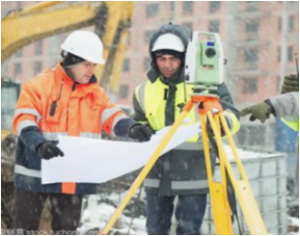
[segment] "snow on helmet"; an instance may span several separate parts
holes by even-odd
[[[185,47],[181,39],[176,35],[172,33],[166,33],[161,35],[160,35],[154,43],[153,48],[150,50],[153,52],[159,50],[172,50],[180,52],[184,52],[185,51]]]
[[[61,48],[67,52],[68,52],[84,59],[87,61],[98,64],[104,64],[105,62],[104,58],[103,57],[103,45],[101,41],[98,36],[94,33],[89,31],[74,31],[67,37],[61,46]]]

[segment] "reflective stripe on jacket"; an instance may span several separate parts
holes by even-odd
[[[171,195],[208,192],[208,185],[201,136],[194,136],[186,142],[160,157],[155,165],[146,178],[144,184],[147,191],[157,191],[162,195]],[[172,87],[163,83],[159,78],[154,79],[150,79],[137,87],[135,91],[134,101],[135,119],[140,122],[148,125],[155,130],[159,130],[167,125],[171,125],[178,117],[181,112],[179,105],[189,99],[189,95],[192,91],[192,85],[187,85],[185,93],[184,83],[176,84],[176,87]],[[237,120],[238,112],[232,105],[231,98],[225,84],[219,85],[219,96],[224,103],[223,108],[229,111],[228,116],[224,113],[232,130],[240,126]],[[187,122],[186,125],[194,123],[199,117],[197,106],[191,111],[186,118]],[[215,156],[211,150],[213,162],[214,163]]]
[[[16,165],[15,169],[16,177],[15,183],[17,187],[33,191],[57,193],[61,192],[70,193],[80,193],[87,194],[96,192],[94,184],[53,184],[41,185],[41,159],[36,153],[36,147],[43,142],[47,140],[57,142],[58,135],[77,136],[100,139],[102,129],[114,136],[114,128],[118,121],[127,117],[115,104],[111,103],[108,97],[102,88],[100,88],[94,75],[89,84],[77,84],[67,75],[60,64],[42,73],[24,84],[18,101],[13,122],[13,129],[19,136],[16,155]],[[56,109],[53,108],[55,102]]]

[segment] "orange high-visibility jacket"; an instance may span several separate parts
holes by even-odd
[[[94,75],[89,84],[79,84],[74,82],[66,73],[60,64],[38,75],[24,84],[18,101],[13,122],[13,128],[15,132],[19,137],[17,147],[15,172],[16,176],[15,185],[20,188],[40,192],[85,193],[83,194],[94,193],[94,184],[86,184],[64,183],[41,185],[41,163],[40,158],[36,153],[36,147],[40,144],[47,140],[57,141],[59,135],[89,137],[90,138],[101,138],[101,132],[103,128],[108,134],[114,135],[116,124],[122,119],[128,119],[131,126],[132,121],[114,104],[112,104],[102,88],[100,88]]]

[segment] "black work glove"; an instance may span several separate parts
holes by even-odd
[[[36,151],[39,156],[43,159],[48,160],[58,156],[64,156],[64,154],[56,145],[49,141],[45,141],[36,148],[37,151]]]
[[[266,122],[264,121],[269,118],[271,114],[275,114],[274,108],[269,100],[266,100],[266,101],[256,104],[252,106],[247,107],[241,110],[240,113],[241,116],[245,116],[249,114],[251,114],[250,119],[250,121],[255,121],[253,120],[259,119],[262,123]]]
[[[129,129],[129,133],[128,134],[130,138],[136,139],[141,142],[148,141],[151,139],[152,134],[156,133],[149,127],[141,124],[135,124]]]
[[[298,92],[299,90],[299,78],[295,75],[288,75],[290,76],[285,76],[284,79],[281,89],[281,94],[283,94],[291,92]]]

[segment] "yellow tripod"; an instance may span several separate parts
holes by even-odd
[[[211,203],[216,233],[218,235],[234,235],[232,226],[231,213],[226,188],[228,180],[226,176],[229,176],[231,182],[246,223],[251,235],[266,235],[268,234],[252,191],[242,164],[238,156],[236,148],[226,121],[224,116],[222,107],[219,102],[219,97],[214,95],[204,95],[194,94],[184,108],[182,112],[174,124],[164,138],[148,162],[144,167],[128,191],[124,199],[115,212],[100,234],[107,234],[118,218],[136,191],[140,186],[170,140],[187,115],[192,109],[194,105],[198,105],[198,111],[201,119],[201,123],[203,143],[208,179]],[[212,129],[217,144],[220,163],[221,175],[221,182],[215,182],[213,178],[206,125],[206,121],[208,121]],[[236,178],[224,150],[220,129],[221,124],[226,135],[236,162],[240,177],[240,181]]]

